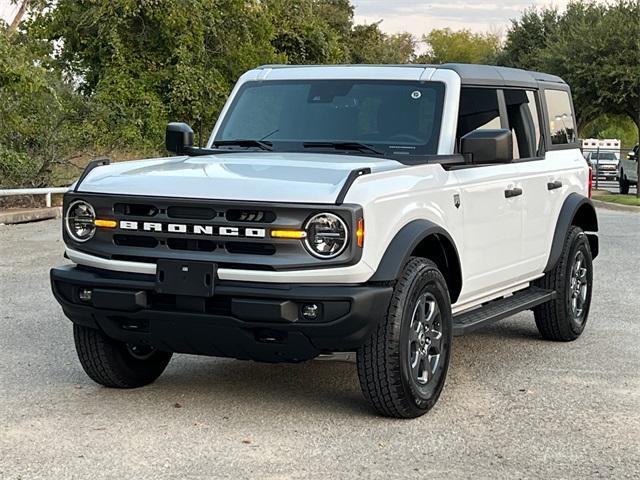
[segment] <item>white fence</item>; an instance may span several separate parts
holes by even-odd
[[[59,194],[67,192],[69,188],[67,187],[56,187],[54,188],[34,188],[12,189],[0,189],[0,197],[8,196],[29,195],[44,195],[46,204],[47,207],[51,207],[51,198],[52,194]]]

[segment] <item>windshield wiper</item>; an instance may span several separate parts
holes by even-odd
[[[259,140],[239,139],[234,140],[217,140],[211,143],[215,146],[228,146],[253,147],[257,147],[263,150],[268,151],[272,151],[273,149],[271,142],[264,142]]]
[[[304,148],[333,148],[337,150],[349,150],[358,151],[364,153],[372,153],[378,155],[385,155],[385,153],[369,145],[357,142],[304,142],[303,145]]]

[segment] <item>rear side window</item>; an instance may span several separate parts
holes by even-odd
[[[568,144],[576,142],[575,122],[571,105],[570,97],[568,91],[552,90],[545,90],[545,99],[549,116],[549,128],[551,143],[554,145]]]
[[[519,90],[504,90],[509,126],[513,135],[514,159],[522,159],[538,157],[542,154],[540,122],[535,91]]]

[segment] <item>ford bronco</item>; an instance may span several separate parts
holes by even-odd
[[[454,337],[525,310],[531,310],[541,337],[566,342],[579,338],[587,322],[592,292],[592,260],[598,254],[597,217],[590,200],[591,174],[577,144],[574,110],[568,85],[553,75],[497,67],[451,64],[437,66],[265,66],[247,72],[238,80],[205,146],[195,147],[193,130],[182,122],[167,125],[166,148],[176,156],[120,163],[92,162],[64,197],[63,239],[70,264],[50,270],[53,293],[72,323],[80,365],[93,380],[108,387],[129,388],[150,384],[162,373],[174,352],[269,362],[300,362],[336,352],[354,352],[363,396],[383,415],[406,418],[422,415],[435,404],[444,385]]]

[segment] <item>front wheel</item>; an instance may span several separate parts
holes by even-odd
[[[387,313],[365,345],[357,351],[357,361],[359,381],[364,395],[377,411],[383,415],[398,418],[414,418],[422,415],[435,405],[444,386],[451,351],[452,319],[449,295],[445,280],[435,264],[425,258],[413,258],[408,262],[396,284]]]
[[[172,354],[167,352],[157,351],[152,347],[126,344],[107,337],[102,331],[74,324],[74,336],[76,349],[81,365],[89,377],[97,383],[112,388],[136,388],[152,383],[162,374],[171,358]]]
[[[625,176],[623,172],[622,171],[619,177],[619,189],[621,194],[629,194],[630,184],[628,180]]]

